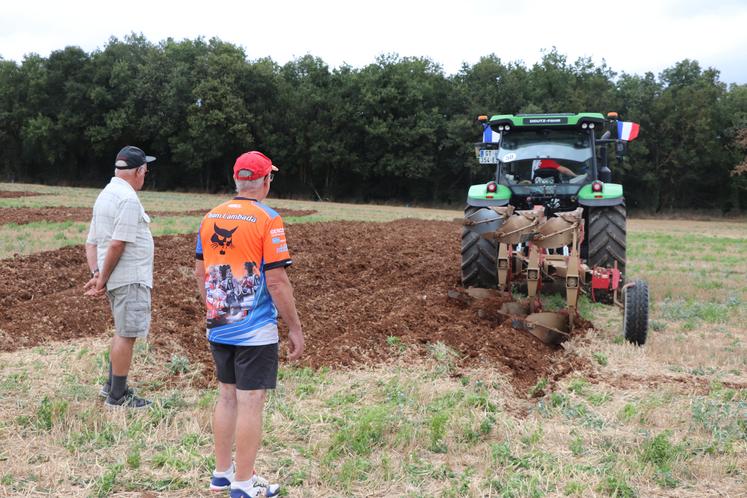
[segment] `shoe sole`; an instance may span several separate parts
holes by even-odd
[[[124,409],[141,410],[150,408],[152,405],[152,403],[147,405],[137,407],[133,406],[120,405],[116,405],[105,402],[104,405],[109,409],[117,410],[118,409]]]
[[[271,498],[280,495],[280,492],[281,488],[279,488],[272,494],[265,494],[257,495],[263,498]],[[230,486],[228,487],[220,490],[216,490],[216,492],[220,491],[229,490],[231,489]],[[250,496],[246,491],[242,491],[245,495]],[[212,491],[212,486],[211,489]]]

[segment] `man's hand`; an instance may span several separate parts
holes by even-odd
[[[103,295],[105,290],[105,283],[101,277],[98,273],[97,276],[93,277],[85,284],[84,288],[85,292],[84,295],[92,297],[99,297]]]
[[[294,361],[300,358],[303,352],[304,348],[304,339],[302,331],[300,328],[290,329],[289,331],[290,349],[289,347],[288,361]]]

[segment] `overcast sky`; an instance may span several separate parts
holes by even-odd
[[[684,58],[697,59],[702,66],[720,69],[722,82],[747,84],[747,0],[637,0],[617,1],[533,0],[491,1],[483,0],[419,1],[398,0],[358,1],[223,1],[201,2],[190,0],[167,2],[134,0],[117,2],[100,1],[3,0],[0,6],[0,57],[20,62],[31,51],[47,57],[50,52],[73,44],[89,52],[103,47],[111,36],[121,37],[132,32],[141,33],[154,43],[169,38],[215,37],[244,47],[250,60],[268,56],[281,64],[308,53],[319,57],[333,67],[346,63],[358,68],[372,62],[381,53],[397,53],[403,56],[426,56],[440,64],[448,74],[458,71],[463,61],[473,65],[481,56],[494,53],[506,62],[521,60],[530,66],[541,57],[541,50],[554,46],[571,61],[586,55],[599,64],[603,58],[614,71],[641,74],[650,71],[656,74]]]

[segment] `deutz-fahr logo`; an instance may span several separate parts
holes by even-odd
[[[528,125],[554,124],[567,124],[567,118],[563,117],[551,118],[540,118],[535,117],[531,118],[523,118],[523,124]]]

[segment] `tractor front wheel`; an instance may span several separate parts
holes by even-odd
[[[649,298],[647,282],[640,280],[635,280],[630,287],[625,287],[624,294],[624,306],[623,329],[625,339],[631,343],[640,346],[644,344],[647,338]]]
[[[461,261],[462,283],[464,287],[496,288],[498,284],[497,271],[497,264],[498,244],[493,240],[484,239],[481,235],[488,231],[495,231],[504,220],[498,218],[497,214],[489,208],[473,207],[466,207],[464,217],[465,221],[471,221],[474,225],[465,225],[462,232],[461,245]]]

